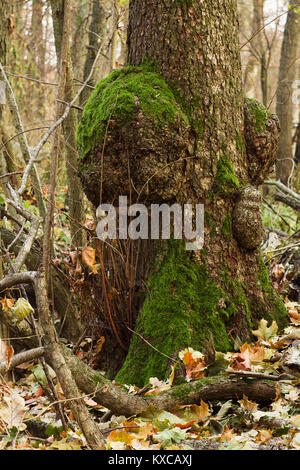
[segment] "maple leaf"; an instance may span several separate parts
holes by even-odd
[[[137,437],[123,430],[113,430],[109,435],[107,439],[109,443],[110,442],[121,442],[124,444],[129,445],[131,444],[133,439]]]
[[[251,332],[258,338],[259,341],[268,340],[275,336],[277,336],[276,335],[278,331],[278,326],[276,322],[277,321],[273,321],[270,327],[267,327],[268,323],[266,319],[262,319],[259,323],[258,329]]]
[[[258,407],[257,403],[249,401],[247,396],[243,395],[243,399],[238,401],[241,404],[242,408],[252,413],[257,411]]]
[[[191,416],[195,417],[198,421],[205,422],[206,419],[211,415],[211,411],[209,409],[208,404],[201,400],[200,405],[195,405],[197,404],[191,405],[189,407],[191,412]]]
[[[226,424],[225,428],[224,426],[224,431],[222,435],[220,436],[220,440],[221,442],[225,440],[226,441],[228,442],[229,441],[234,437],[237,435],[229,428],[228,424]]]
[[[270,430],[266,430],[264,429],[259,431],[255,442],[261,444],[268,442],[272,437],[272,433]]]
[[[186,349],[179,352],[179,356],[185,365],[186,374],[189,379],[195,379],[203,377],[206,375],[206,370],[207,368],[204,359],[204,355],[201,353],[192,349],[191,347]]]

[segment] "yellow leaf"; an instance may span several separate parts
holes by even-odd
[[[26,318],[28,314],[29,314],[34,311],[34,310],[30,304],[27,300],[23,298],[19,298],[15,304],[10,310],[17,319],[18,321],[19,322]]]
[[[292,425],[296,427],[296,428],[300,428],[300,414],[293,416],[290,421]]]
[[[272,437],[272,432],[269,430],[260,430],[256,439],[256,443],[260,443],[261,444],[265,443],[271,439]]]
[[[199,421],[203,422],[209,417],[211,413],[207,404],[202,400],[201,399],[200,406],[196,405],[192,405],[191,410],[192,408],[193,415],[195,415]]]
[[[109,434],[108,439],[107,437],[108,442],[114,442],[118,441],[128,445],[130,445],[133,439],[137,437],[122,430],[119,431],[115,430]]]
[[[252,413],[257,411],[258,407],[258,405],[254,402],[249,401],[247,396],[243,395],[243,399],[238,401],[241,404],[242,408]]]

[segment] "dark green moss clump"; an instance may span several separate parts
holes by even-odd
[[[210,330],[213,334],[216,350],[225,352],[232,348],[232,340],[226,330],[226,322],[231,315],[235,315],[239,309],[239,304],[246,302],[246,297],[242,295],[242,289],[237,289],[232,285],[232,292],[225,293],[210,277],[204,264],[200,266],[190,258],[181,243],[169,242],[167,251],[159,267],[150,277],[148,283],[148,294],[137,322],[136,331],[163,354],[176,359],[178,351],[186,347],[190,346],[197,350],[203,350],[204,339],[208,339]],[[169,375],[171,362],[167,357],[154,350],[137,335],[133,335],[128,355],[122,368],[116,377],[116,381],[126,383],[133,383],[141,386],[148,382],[149,378],[154,376],[164,379]]]
[[[232,235],[232,226],[231,215],[229,214],[227,214],[224,220],[221,230],[222,233],[225,238],[230,239]]]
[[[122,69],[114,71],[107,77],[99,82],[90,98],[85,106],[82,119],[78,126],[77,137],[77,142],[80,149],[81,159],[96,146],[99,146],[102,142],[109,122],[113,122],[113,126],[121,127],[133,121],[140,109],[144,115],[151,118],[154,124],[159,128],[169,125],[179,118],[183,120],[188,126],[188,120],[176,102],[173,93],[161,76],[153,70],[152,72],[148,63],[146,65],[138,67],[129,66]]]
[[[219,158],[217,164],[216,184],[218,188],[218,192],[224,196],[231,193],[239,188],[240,184],[238,179],[235,173],[234,167],[229,158],[223,153]]]
[[[78,172],[85,193],[94,206],[98,206],[102,190],[102,201],[113,202],[117,194],[132,197],[143,192],[142,197],[146,196],[148,203],[173,200],[184,181],[185,158],[189,158],[194,149],[189,119],[176,100],[175,94],[157,71],[154,64],[148,61],[138,67],[130,66],[113,72],[99,83],[85,106],[82,119],[78,125],[77,136],[80,157]],[[134,181],[135,190],[132,194],[128,180]]]
[[[248,110],[252,119],[252,124],[255,128],[258,134],[259,133],[263,133],[266,129],[267,122],[271,114],[265,107],[256,100],[254,99],[246,98]]]

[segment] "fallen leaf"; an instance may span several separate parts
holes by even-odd
[[[91,247],[84,247],[82,250],[82,260],[90,269],[93,273],[93,274],[97,274],[97,269],[95,261],[95,249]]]
[[[278,331],[278,327],[276,321],[273,321],[270,327],[267,327],[268,323],[265,319],[261,319],[259,323],[258,329],[251,332],[261,341],[262,340],[268,340],[275,336],[277,336],[276,335]]]
[[[9,309],[14,305],[15,301],[16,300],[4,297],[4,299],[1,299],[0,302],[2,306],[3,311],[7,311]]]

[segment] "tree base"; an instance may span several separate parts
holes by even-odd
[[[200,351],[204,349],[204,339],[209,339],[210,332],[212,333],[216,350],[224,352],[232,350],[234,341],[238,337],[244,341],[251,341],[252,330],[256,328],[259,319],[264,318],[269,321],[276,321],[280,329],[287,324],[287,314],[283,303],[270,284],[266,268],[261,261],[257,282],[257,289],[255,293],[237,279],[232,278],[226,268],[220,276],[218,282],[211,277],[205,264],[194,261],[191,255],[186,252],[182,244],[173,241],[167,243],[165,252],[157,257],[159,264],[148,280],[148,293],[141,312],[137,320],[136,327],[126,359],[115,379],[118,382],[143,386],[147,383],[150,377],[157,377],[162,380],[170,375],[170,367],[178,358],[178,352],[188,346]]]

